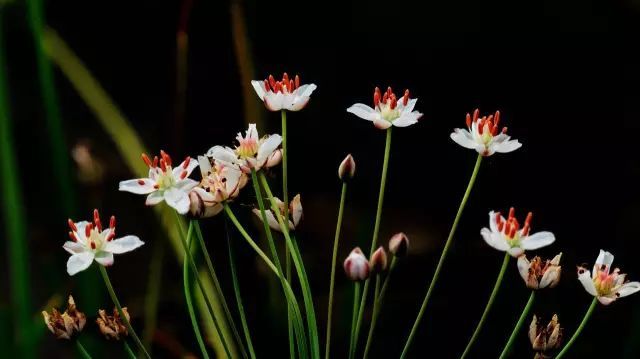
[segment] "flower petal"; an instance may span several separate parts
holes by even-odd
[[[146,199],[145,204],[148,206],[152,206],[157,204],[163,201],[164,199],[164,193],[161,191],[157,191],[149,194]]]
[[[615,295],[613,296],[601,296],[597,297],[598,301],[602,304],[604,305],[608,305],[615,301],[617,298]]]
[[[128,192],[136,194],[148,194],[157,190],[154,187],[156,183],[155,181],[149,178],[142,178],[138,179],[133,179],[119,182],[119,190]]]
[[[528,283],[529,279],[529,274],[530,262],[526,257],[525,255],[521,255],[523,256],[519,256],[517,260],[517,264],[518,270],[525,283]]]
[[[204,178],[204,177],[208,176],[208,174],[212,172],[212,169],[211,164],[208,158],[204,156],[198,156],[197,158],[202,177]]]
[[[175,188],[187,193],[200,184],[199,183],[199,182],[189,178],[184,178],[186,179],[180,180],[175,184]]]
[[[186,170],[187,174],[187,178],[197,166],[198,168],[199,162],[197,161],[193,158],[189,158],[189,161],[187,166],[185,169],[185,161],[181,162],[179,166],[175,167],[172,172],[174,177],[177,179],[181,176],[182,172]]]
[[[399,118],[393,121],[393,125],[397,127],[407,127],[416,123],[418,123],[418,121],[423,115],[422,113],[415,111],[417,112],[412,112],[401,115]]]
[[[267,160],[278,147],[282,141],[281,135],[275,134],[268,137],[260,146],[256,157],[257,161],[257,166],[260,167],[265,164]]]
[[[409,99],[409,100],[406,107],[405,108],[402,104],[402,101],[398,101],[398,106],[402,112],[409,113],[413,112],[413,110],[416,104],[418,99],[416,98],[412,99]]]
[[[512,257],[516,258],[522,255],[523,255],[524,251],[521,247],[512,247],[507,250],[507,251]]]
[[[67,270],[68,274],[72,276],[86,269],[90,266],[93,261],[94,257],[94,253],[89,251],[81,253],[72,255],[67,262]]]
[[[297,194],[292,200],[290,204],[291,212],[291,216],[293,223],[294,227],[297,227],[302,217],[303,213],[303,207],[302,207],[300,194]]]
[[[383,119],[379,116],[373,120],[374,126],[379,129],[383,130],[387,129],[392,126],[392,123],[388,121]]]
[[[185,214],[189,211],[190,203],[189,198],[187,193],[177,188],[170,188],[164,191],[164,198],[168,205],[175,209],[179,214]]]
[[[581,283],[586,291],[591,295],[593,296],[597,296],[597,293],[593,280],[592,280],[590,271],[584,268],[580,267],[578,271],[578,279]]]
[[[356,103],[347,109],[347,111],[363,119],[370,121],[374,121],[378,116],[377,111],[370,107],[364,104]]]
[[[251,83],[256,93],[260,99],[260,100],[264,100],[264,98],[266,91],[264,86],[264,81],[252,80]]]
[[[296,96],[301,97],[310,97],[313,92],[317,87],[316,85],[312,83],[313,84],[306,84],[299,87],[295,92]]]
[[[490,224],[489,222],[490,228],[490,230],[495,233],[499,233],[500,232],[498,229],[496,218],[498,217],[499,213],[500,212],[490,211],[489,214],[489,218]],[[504,221],[504,219],[500,214],[501,219]]]
[[[212,147],[207,151],[206,156],[210,157],[217,161],[224,163],[229,164],[229,165],[238,163],[238,159],[236,154],[233,149],[217,145]]]
[[[283,109],[284,95],[284,94],[280,92],[276,93],[270,92],[265,94],[264,98],[264,102],[267,109],[271,111],[278,111]]]
[[[510,247],[508,243],[498,235],[492,232],[487,228],[482,228],[480,233],[483,238],[487,244],[496,249],[502,251],[507,251]]]
[[[594,268],[597,267],[601,269],[599,270],[603,270],[604,269],[600,268],[603,264],[605,266],[604,271],[607,274],[609,274],[612,264],[614,260],[614,256],[611,252],[605,251],[601,249],[599,253],[599,255],[596,260]],[[595,273],[595,268],[594,271]]]
[[[639,291],[640,291],[640,282],[635,281],[637,282],[629,282],[624,284],[617,292],[618,297],[624,297],[635,293]]]
[[[465,148],[472,149],[476,149],[478,143],[473,140],[471,134],[468,130],[464,129],[457,128],[451,133],[450,138],[455,142]]]
[[[273,212],[269,210],[265,211],[265,213],[267,220],[268,224],[270,228],[276,231],[281,232],[280,227],[278,222],[273,214]],[[259,219],[262,223],[262,214],[260,210],[261,209],[254,208],[252,211]]]
[[[499,143],[494,143],[490,144],[490,151],[501,153],[506,153],[514,151],[522,146],[522,144],[516,140],[510,140]]]
[[[108,252],[115,254],[121,254],[129,252],[145,244],[136,236],[132,235],[128,235],[108,242],[104,245],[103,251]]]
[[[84,252],[88,250],[87,249],[82,243],[78,242],[66,241],[63,246],[64,249],[69,253],[73,255],[75,254],[79,254]]]
[[[549,245],[555,241],[555,237],[552,232],[543,231],[530,235],[523,239],[520,243],[520,247],[525,250],[534,250]]]
[[[559,282],[559,278],[561,274],[561,268],[559,267],[555,267],[555,266],[547,269],[540,280],[540,284],[539,287],[541,288],[545,288],[548,286],[551,288],[555,287]]]
[[[114,258],[113,253],[108,252],[104,251],[101,251],[95,254],[95,261],[104,266],[110,266],[114,263]]]

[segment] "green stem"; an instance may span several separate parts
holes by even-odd
[[[288,182],[287,139],[287,117],[286,110],[281,110],[281,121],[282,143],[282,179],[283,193],[284,213],[284,217],[289,218]],[[287,320],[288,324],[289,344],[290,357],[293,357],[294,352],[293,329],[291,319],[291,312],[288,307]],[[285,245],[285,264],[286,280],[291,284],[291,261],[289,248]]]
[[[75,340],[76,346],[81,357],[85,359],[92,359],[91,355],[88,352],[80,342],[79,340]]]
[[[505,253],[502,265],[489,299],[484,310],[480,320],[477,325],[472,336],[469,341],[461,357],[459,358],[464,359],[469,353],[471,348],[475,342],[481,330],[491,308],[494,302],[501,285],[510,257],[510,253]]]
[[[283,219],[278,206],[270,189],[266,178],[263,172],[260,172],[260,180],[271,204],[271,208],[275,215],[278,221],[285,238],[287,246],[289,246],[292,256],[294,266],[297,272],[302,290],[308,328],[312,352],[312,358],[320,359],[320,354],[318,332],[315,311],[313,305],[313,298],[302,258],[297,246],[295,239],[290,236],[288,224],[288,219]]]
[[[352,315],[351,333],[350,337],[349,358],[352,359],[354,352],[354,345],[356,325],[357,317],[359,310],[359,303],[361,287],[361,282],[357,280],[354,284],[354,295]]]
[[[578,328],[571,338],[564,347],[559,353],[556,357],[556,359],[561,359],[568,351],[581,333],[592,315],[598,303],[597,297],[594,297]]]
[[[469,197],[477,176],[481,164],[482,156],[478,154],[475,165],[469,182],[459,207],[444,247],[438,262],[437,266],[430,283],[426,294],[405,345],[402,353],[400,357],[401,359],[406,357],[426,309],[428,303],[438,278],[451,245],[460,219]]]
[[[190,222],[187,234],[185,239],[184,229],[180,220],[179,214],[175,210],[176,221],[180,228],[180,236],[185,256],[185,261],[188,261],[199,288],[201,292],[217,333],[225,351],[226,355],[230,358],[232,357],[230,351],[227,341],[222,331],[210,299],[205,290],[205,288],[199,275],[198,270],[188,245],[186,239],[191,237],[193,229],[193,224]]]
[[[229,256],[229,262],[236,301],[246,342],[249,350],[249,354],[252,359],[256,358],[251,337],[251,336],[246,318],[239,285],[238,275],[236,271],[235,257],[228,228],[227,222],[225,219],[225,228],[227,240]]]
[[[216,293],[221,302],[224,311],[235,338],[239,345],[242,354],[244,358],[248,358],[247,353],[242,343],[242,341],[229,308],[221,286],[217,276],[211,259],[208,253],[202,233],[199,224],[198,220],[193,220],[195,230],[203,256],[207,265]]]
[[[385,150],[384,152],[383,165],[381,177],[376,215],[369,256],[370,259],[376,249],[381,219],[382,210],[383,206],[388,169],[391,147],[392,131],[392,127],[389,127],[386,132]],[[356,350],[362,320],[368,294],[370,279],[367,279],[364,284],[364,288],[359,309],[358,320],[357,318],[355,337],[355,342]]]
[[[128,345],[127,341],[123,339],[122,341],[124,346],[124,348],[128,355],[130,359],[136,359],[136,355],[135,354],[132,350],[130,346]]]
[[[228,205],[225,202],[224,207],[224,211],[228,217],[236,227],[243,237],[248,243],[256,252],[263,260],[268,267],[278,276],[278,271],[274,264],[249,235],[240,223],[235,215]]]
[[[382,305],[388,286],[392,273],[394,269],[397,264],[397,257],[394,256],[391,263],[388,274],[387,275],[382,286],[382,288],[379,292],[374,298],[374,305],[371,322],[366,344],[364,353],[363,358],[367,358],[368,356],[373,336],[377,321]],[[376,287],[376,294],[378,291],[378,282],[379,278],[377,278]]]
[[[189,278],[189,266],[186,260],[183,263],[183,283],[185,299],[193,330],[200,349],[204,359],[208,359],[209,357],[198,323],[192,299],[191,286],[192,284]],[[191,249],[191,235],[187,239],[187,245],[189,252]]]
[[[144,311],[145,315],[144,330],[142,336],[143,344],[151,350],[152,346],[151,345],[156,328],[157,323],[158,307],[162,282],[162,272],[164,256],[165,244],[163,241],[158,241],[154,243],[152,251],[152,257],[149,267],[147,293],[145,297],[145,306]]]
[[[505,359],[510,352],[518,333],[522,327],[531,309],[532,305],[534,301],[536,291],[532,290],[528,300],[509,338],[507,343],[504,348],[499,358],[500,359]]]
[[[338,213],[333,249],[330,282],[327,324],[326,339],[325,354],[325,359],[329,359],[330,353],[331,329],[332,322],[333,302],[337,256],[344,209],[344,205],[347,191],[347,182],[343,182]]]
[[[142,352],[146,358],[150,359],[151,358],[147,351],[140,340],[138,336],[131,325],[130,322],[124,314],[120,303],[116,295],[112,285],[105,267],[101,265],[97,265],[104,281],[106,287],[113,302],[116,307],[121,320],[122,320],[127,328],[129,333],[136,344]]]

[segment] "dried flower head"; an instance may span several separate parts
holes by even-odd
[[[630,295],[640,291],[640,282],[626,282],[626,274],[620,273],[619,267],[610,272],[614,257],[612,253],[600,249],[599,255],[593,268],[593,273],[582,266],[578,267],[578,278],[587,292],[598,299],[603,305],[607,305],[622,297]]]
[[[392,126],[401,127],[406,127],[417,123],[423,114],[413,110],[417,101],[417,97],[411,100],[409,90],[405,90],[403,95],[399,98],[395,95],[389,86],[383,95],[377,86],[374,91],[373,99],[374,109],[362,103],[357,103],[348,108],[347,111],[363,119],[373,122],[374,126],[379,129],[387,129]]]
[[[403,257],[407,255],[409,247],[409,240],[407,236],[403,232],[399,232],[391,237],[389,241],[389,249],[392,254],[397,257]]]
[[[351,251],[351,252],[344,262],[344,267],[345,273],[350,280],[355,281],[360,281],[364,280],[368,278],[370,273],[370,265],[366,258],[358,246]]]
[[[108,339],[119,340],[123,337],[125,337],[129,334],[127,328],[119,314],[117,309],[114,308],[113,312],[113,316],[107,315],[105,310],[101,309],[98,311],[99,316],[96,320],[97,325],[98,324],[100,332]],[[122,311],[128,322],[130,317],[126,307],[123,307]]]
[[[537,351],[536,358],[543,358],[550,357],[548,353],[560,347],[562,340],[563,330],[560,325],[557,315],[554,314],[550,322],[546,326],[540,323],[537,317],[534,315],[529,328],[529,338],[533,348],[533,350]]]
[[[343,181],[348,181],[354,177],[356,168],[356,164],[351,154],[348,154],[339,166],[338,173],[339,178]]]
[[[386,252],[381,245],[372,255],[370,261],[370,269],[372,274],[378,274],[383,272],[387,269],[387,265],[388,261]]]
[[[292,79],[284,72],[282,80],[278,81],[271,75],[266,79],[262,81],[255,80],[251,81],[253,88],[268,110],[273,111],[285,110],[292,111],[298,111],[305,107],[309,100],[311,95],[316,88],[316,84],[300,85],[300,77],[297,75]]]
[[[467,129],[462,129],[458,128],[450,135],[451,139],[463,147],[475,150],[483,156],[489,156],[497,152],[502,153],[506,153],[514,151],[522,146],[517,140],[510,140],[510,136],[507,135],[507,129],[505,126],[501,131],[499,127],[500,119],[500,112],[496,111],[494,115],[479,117],[479,110],[475,109],[473,116],[467,113],[466,118]]]
[[[59,339],[70,339],[73,335],[82,331],[86,323],[86,317],[84,313],[78,311],[73,297],[70,295],[68,299],[68,305],[66,311],[60,315],[59,311],[53,308],[51,314],[47,313],[46,311],[42,311],[44,321],[50,331]]]
[[[561,271],[560,260],[562,253],[560,253],[551,260],[547,260],[543,262],[541,258],[537,256],[530,261],[529,261],[524,254],[518,257],[517,265],[520,273],[527,286],[532,289],[553,288],[559,283]]]
[[[288,221],[289,226],[289,230],[295,230],[298,226],[303,216],[303,211],[300,194],[298,194],[290,201],[289,206],[288,213],[290,217]],[[269,227],[275,231],[282,232],[278,221],[272,209],[266,209],[265,213]],[[274,198],[279,210],[279,215],[283,217],[285,213],[285,204],[279,198],[275,197]],[[262,216],[261,212],[258,208],[254,208],[252,211],[262,222]]]

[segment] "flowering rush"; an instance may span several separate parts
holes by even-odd
[[[498,212],[491,211],[489,214],[490,223],[490,227],[481,229],[481,234],[484,240],[492,247],[498,250],[507,252],[513,257],[518,257],[523,254],[525,250],[534,250],[549,245],[555,241],[555,236],[550,232],[539,232],[534,234],[530,234],[531,227],[532,213],[529,212],[521,228],[518,221],[515,217],[515,210],[512,206],[506,219]]]
[[[233,149],[229,147],[215,146],[209,149],[206,155],[209,157],[226,165],[237,165],[244,173],[250,173],[252,169],[258,171],[263,168],[269,168],[279,164],[282,158],[281,150],[278,148],[283,140],[279,134],[268,135],[260,139],[255,124],[250,124],[244,136],[240,133],[237,134],[238,145]]]
[[[108,228],[103,228],[97,208],[94,212],[94,219],[92,223],[85,221],[75,223],[70,219],[67,221],[70,228],[69,236],[71,240],[66,242],[62,247],[72,255],[68,260],[67,265],[67,271],[69,275],[73,275],[88,268],[94,260],[104,266],[109,266],[113,264],[114,260],[113,254],[122,254],[131,251],[145,244],[137,236],[129,235],[115,239],[115,230],[116,220],[114,216],[111,216]]]
[[[224,202],[233,200],[238,195],[240,190],[245,186],[248,180],[247,176],[235,165],[226,165],[219,162],[214,162],[213,166],[208,158],[204,156],[198,156],[199,167],[202,175],[202,179],[199,185],[193,188],[189,194],[190,204],[190,213],[196,217],[210,217],[219,213],[223,208]]]
[[[404,95],[398,99],[389,86],[383,95],[377,86],[374,91],[373,99],[374,109],[362,103],[357,103],[348,108],[347,111],[361,118],[372,122],[378,129],[387,129],[392,126],[401,127],[405,127],[416,124],[423,114],[413,110],[417,102],[417,98],[411,100],[409,90],[405,90]]]
[[[450,135],[451,139],[463,147],[475,150],[483,156],[490,156],[496,152],[502,153],[506,153],[514,151],[523,145],[516,140],[511,140],[507,133],[507,126],[499,130],[500,116],[500,112],[496,111],[494,115],[479,117],[479,111],[477,108],[473,113],[473,117],[467,112],[466,119],[467,129],[456,128]]]
[[[626,282],[626,274],[621,274],[619,268],[614,269],[611,273],[611,268],[614,258],[613,254],[601,249],[593,267],[593,273],[583,266],[578,267],[578,279],[584,287],[587,292],[598,299],[603,305],[607,305],[622,297],[630,295],[640,291],[640,282]]]
[[[264,103],[267,109],[271,111],[289,110],[290,111],[298,111],[304,108],[308,102],[312,93],[318,87],[314,84],[300,85],[300,79],[297,74],[294,79],[290,79],[286,73],[284,73],[281,81],[276,81],[271,74],[268,78],[262,81],[256,80],[251,81],[255,91],[258,96]]]
[[[188,193],[199,183],[188,177],[199,164],[192,158],[187,156],[183,162],[175,168],[172,167],[172,161],[170,156],[162,150],[160,153],[160,160],[156,155],[152,162],[146,154],[142,154],[142,159],[149,168],[149,173],[148,178],[143,178],[121,181],[119,185],[119,190],[139,194],[147,194],[146,205],[152,206],[164,201],[179,213],[184,215],[189,210],[190,204]]]

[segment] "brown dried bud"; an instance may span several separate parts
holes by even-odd
[[[378,274],[384,272],[387,268],[387,255],[383,247],[381,246],[372,254],[370,261],[370,267],[372,274]]]
[[[118,310],[114,308],[113,312],[113,316],[108,316],[105,310],[99,309],[99,317],[96,321],[99,327],[101,333],[108,339],[119,340],[123,337],[128,336],[128,331],[126,326],[119,315]],[[129,315],[126,306],[121,309],[128,322],[130,319]]]
[[[73,335],[82,331],[86,323],[86,317],[83,313],[78,311],[72,296],[69,296],[67,309],[64,313],[60,314],[59,311],[54,308],[50,314],[44,311],[42,313],[45,323],[51,332],[59,339],[70,339]]]
[[[397,257],[403,257],[407,255],[409,247],[409,240],[407,236],[402,232],[400,232],[391,237],[389,244],[389,249],[392,254]]]
[[[339,177],[342,181],[348,181],[354,177],[356,168],[356,164],[351,154],[348,154],[345,158],[341,163],[339,167],[338,173]]]
[[[563,330],[560,325],[557,315],[554,314],[550,322],[545,326],[538,323],[538,318],[534,315],[533,319],[530,325],[529,332],[529,338],[534,350],[540,352],[540,358],[544,358],[547,352],[559,348],[562,341],[562,334]]]

